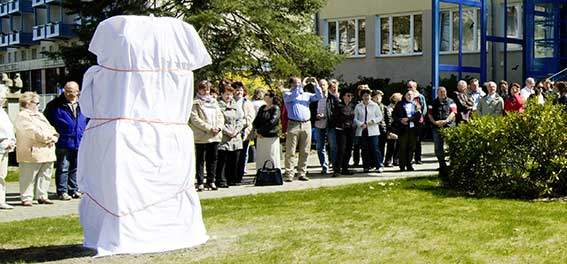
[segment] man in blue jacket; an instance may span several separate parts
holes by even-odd
[[[77,179],[76,175],[77,169],[77,157],[79,145],[88,120],[81,113],[78,101],[80,92],[79,85],[72,81],[65,84],[63,94],[53,100],[47,104],[44,114],[51,124],[61,136],[56,144],[56,154],[57,158],[56,165],[56,184],[57,194],[60,200],[70,200],[73,198],[80,198],[81,194],[78,189]]]

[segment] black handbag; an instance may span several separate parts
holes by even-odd
[[[262,168],[258,169],[257,172],[255,179],[255,186],[262,186],[279,185],[283,185],[283,180],[282,173],[280,169],[275,167],[274,163],[270,160],[266,160]],[[270,162],[272,166],[269,169],[267,166],[268,162]]]

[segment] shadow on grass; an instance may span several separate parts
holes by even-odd
[[[0,263],[32,263],[52,261],[57,261],[74,258],[88,257],[96,255],[96,251],[85,248],[80,244],[73,245],[50,246],[38,247],[34,247],[14,249],[0,249]]]
[[[403,189],[410,190],[416,190],[430,193],[435,196],[445,198],[453,198],[458,197],[476,199],[483,198],[485,197],[477,197],[466,193],[460,192],[455,190],[441,185],[438,176],[427,176],[429,177],[424,177],[408,179],[404,179]]]

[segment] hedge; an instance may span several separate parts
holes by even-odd
[[[450,161],[450,165],[447,171],[441,175],[442,183],[449,187],[478,196],[492,196],[521,198],[558,197],[567,195],[567,113],[563,112],[561,106],[550,104],[542,106],[531,102],[524,113],[514,113],[501,117],[481,117],[475,116],[469,123],[456,127],[445,129],[443,133],[448,149],[448,157]]]

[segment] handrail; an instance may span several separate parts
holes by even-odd
[[[567,73],[567,68],[564,69],[552,75],[545,80],[554,81],[553,77],[554,79],[555,77],[565,73]]]

